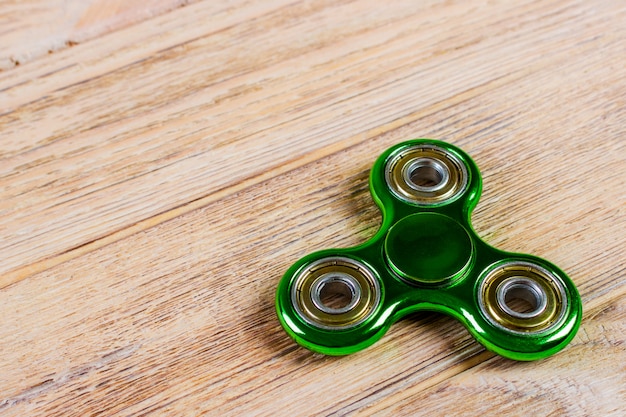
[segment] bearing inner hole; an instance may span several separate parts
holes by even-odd
[[[435,159],[429,158],[418,158],[410,164],[407,167],[404,173],[404,178],[407,184],[412,188],[418,191],[427,192],[431,192],[436,191],[444,187],[448,181],[449,175],[447,168],[443,163]]]
[[[502,282],[496,290],[496,295],[497,301],[502,311],[511,316],[522,319],[530,319],[539,316],[547,308],[547,295],[538,283],[526,277],[510,277]]]
[[[333,310],[339,310],[343,309],[349,305],[353,299],[354,295],[348,284],[342,281],[331,281],[323,284],[320,289],[320,302],[326,307]]]
[[[526,313],[526,314],[534,312],[540,304],[540,296],[532,287],[528,287],[518,284],[510,287],[505,295],[505,304],[512,310],[518,313]]]
[[[443,177],[439,171],[435,168],[431,166],[418,166],[411,171],[410,177],[411,181],[416,185],[423,187],[433,187],[437,185],[442,181]]]
[[[357,280],[350,275],[342,272],[331,272],[319,277],[313,285],[311,295],[311,300],[316,308],[325,313],[334,315],[347,313],[356,307],[361,300],[361,288]]]

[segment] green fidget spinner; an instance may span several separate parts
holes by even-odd
[[[323,250],[309,255],[298,261],[286,272],[277,289],[276,306],[279,320],[288,334],[303,346],[317,352],[332,355],[350,354],[369,346],[382,337],[393,322],[410,313],[421,310],[439,311],[460,320],[474,337],[489,350],[514,360],[533,360],[546,357],[560,350],[573,338],[580,324],[582,309],[580,297],[573,283],[566,274],[550,262],[531,255],[504,252],[485,243],[472,228],[470,216],[479,199],[482,183],[478,167],[464,151],[444,142],[427,139],[418,139],[396,145],[382,154],[373,166],[370,177],[370,190],[383,215],[382,227],[368,242],[353,248]]]

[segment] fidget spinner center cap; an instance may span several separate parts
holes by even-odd
[[[473,243],[468,233],[462,225],[446,215],[433,213],[416,213],[403,218],[390,228],[385,240],[384,247],[386,260],[393,271],[401,278],[409,282],[418,284],[437,285],[448,284],[460,278],[470,267],[473,255]]]

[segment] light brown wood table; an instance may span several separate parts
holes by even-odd
[[[626,2],[617,1],[309,1],[276,0],[188,1],[5,0],[0,2],[0,412],[3,416],[168,415],[523,415],[606,416],[626,413],[626,276]],[[369,239],[379,227],[380,215],[368,192],[368,171],[378,155],[393,144],[416,137],[435,137],[464,148],[483,172],[484,192],[473,218],[474,228],[493,246],[547,258],[564,269],[578,285],[585,306],[581,329],[567,348],[551,358],[531,363],[516,363],[483,350],[453,318],[422,312],[399,322],[374,346],[348,357],[326,357],[297,346],[281,329],[273,308],[275,287],[286,268],[302,256],[322,248],[351,246]]]

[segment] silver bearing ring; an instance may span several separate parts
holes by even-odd
[[[547,332],[559,325],[565,317],[568,307],[568,302],[565,291],[565,285],[559,277],[542,266],[526,261],[508,261],[488,268],[479,281],[478,305],[485,318],[495,326],[514,333],[533,335]]]
[[[381,288],[378,280],[372,270],[364,264],[355,260],[345,257],[327,257],[314,262],[304,267],[296,277],[292,286],[291,295],[292,304],[300,317],[306,322],[316,327],[326,329],[350,329],[360,324],[374,314],[381,300]]]
[[[390,155],[385,167],[385,178],[388,186],[394,195],[404,201],[420,205],[436,205],[456,200],[465,190],[468,184],[468,171],[466,166],[456,155],[441,147],[429,144],[421,144],[400,149]]]

